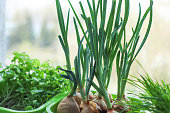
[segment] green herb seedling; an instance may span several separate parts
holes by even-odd
[[[25,53],[21,53],[15,52],[13,57],[11,61],[11,64],[7,66],[1,71],[0,72],[0,76],[2,77],[2,81],[0,81],[0,85],[4,87],[0,87],[0,106],[2,107],[6,107],[10,109],[17,110],[27,110],[31,107],[26,106],[30,106],[34,109],[39,107],[43,104],[48,101],[54,96],[58,94],[66,91],[69,89],[68,85],[68,81],[61,77],[60,76],[58,72],[58,69],[50,65],[49,62],[45,62],[41,63],[38,59],[32,59]]]
[[[141,75],[140,74],[140,78],[135,76],[131,76],[136,80],[130,80],[129,78],[128,83],[129,83],[134,86],[138,88],[140,92],[136,93],[136,96],[140,98],[142,101],[142,103],[139,103],[135,106],[133,107],[140,109],[146,110],[151,112],[162,113],[168,113],[170,109],[169,104],[170,106],[170,84],[169,84],[162,80],[161,82],[158,82],[158,80],[153,80],[145,70],[145,76]],[[144,69],[141,64],[137,61],[137,63],[142,67],[143,71]]]

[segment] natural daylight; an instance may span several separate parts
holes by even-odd
[[[77,0],[0,0],[0,113],[169,113],[170,111],[170,55],[170,31],[169,33],[170,25],[170,0]]]

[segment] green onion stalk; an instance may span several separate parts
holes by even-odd
[[[95,111],[93,110],[97,111],[97,108],[96,108],[90,104],[89,94],[90,88],[91,87],[94,76],[95,69],[96,65],[96,63],[95,62],[93,67],[93,57],[89,55],[83,54],[82,57],[84,58],[86,58],[82,60],[88,59],[86,63],[90,65],[83,65],[88,67],[85,67],[90,70],[90,74],[88,71],[86,71],[87,75],[86,74],[86,79],[84,82],[82,79],[83,74],[81,72],[81,68],[84,68],[82,67],[81,66],[81,56],[80,56],[83,49],[80,49],[83,47],[82,44],[84,37],[83,38],[79,44],[78,54],[75,58],[74,61],[75,75],[72,71],[61,69],[60,70],[64,71],[66,74],[67,75],[59,74],[63,77],[67,79],[68,79],[74,83],[74,85],[69,95],[60,102],[58,106],[57,111],[59,113],[68,113],[72,112],[76,113],[80,113],[80,109],[81,107],[81,112],[84,113],[88,112],[92,113]],[[80,99],[77,95],[73,95],[76,94],[77,85],[78,86],[81,97],[81,103],[79,105],[79,100],[76,99],[78,98]],[[84,92],[83,82],[85,85],[86,83],[86,88]],[[94,109],[90,109],[92,108],[90,107],[91,105]],[[86,45],[87,48],[86,48],[88,52],[88,48]]]
[[[81,16],[84,20],[86,29],[83,27],[82,23],[71,2],[68,0],[71,8],[74,14],[74,24],[76,32],[78,45],[79,47],[78,54],[75,59],[74,62],[76,77],[78,81],[78,85],[81,90],[86,82],[86,92],[90,91],[89,90],[91,85],[98,91],[99,95],[104,97],[108,109],[111,109],[112,107],[109,97],[106,92],[108,88],[110,81],[113,63],[116,58],[116,66],[118,81],[118,91],[117,98],[121,100],[125,92],[126,83],[131,65],[143,46],[148,36],[151,27],[152,19],[152,0],[150,0],[150,7],[146,11],[144,15],[141,20],[141,9],[139,4],[139,16],[137,24],[135,30],[132,30],[133,34],[129,42],[126,41],[126,26],[128,21],[130,6],[129,0],[123,0],[125,9],[123,18],[120,16],[122,7],[122,0],[112,0],[111,8],[108,20],[106,20],[107,4],[107,0],[97,0],[99,1],[91,0],[91,2],[87,0],[88,8],[90,13],[90,17],[86,15],[83,5],[81,1],[79,3],[82,12]],[[58,0],[56,0],[58,17],[59,19],[61,32],[63,37],[59,36],[60,41],[63,48],[65,52],[66,58],[66,62],[69,57],[67,47],[68,49],[67,36],[69,17],[69,12],[68,15],[66,29],[64,22],[61,7]],[[144,21],[150,12],[150,17],[148,27],[145,35],[137,51],[135,51],[140,37],[139,34]],[[77,22],[83,34],[83,40],[85,37],[86,43],[86,48],[84,49],[81,40],[80,42],[80,37],[78,29]],[[95,68],[91,68],[93,63],[90,64],[90,70],[92,71],[88,72],[90,60],[95,62]],[[85,98],[84,92],[80,91],[83,101]],[[93,82],[94,75],[97,80],[99,85]],[[98,23],[98,17],[100,17],[100,23]],[[81,68],[84,71],[81,74]],[[89,73],[90,77],[88,77],[88,73]],[[122,40],[124,43],[122,44]]]
[[[63,69],[60,68],[60,70],[64,71],[68,75],[59,74],[63,77],[67,79],[68,79],[74,83],[74,87],[72,89],[71,93],[68,95],[72,96],[73,96],[73,95],[76,91],[78,85],[78,89],[79,88],[82,99],[82,101],[85,101],[89,99],[89,95],[90,87],[91,87],[94,76],[94,74],[96,65],[95,62],[93,67],[93,58],[94,57],[90,56],[88,47],[86,46],[88,48],[82,49],[83,45],[82,44],[84,38],[84,36],[80,42],[79,41],[78,55],[75,57],[74,62],[75,74],[71,71]],[[85,71],[86,75],[85,80],[83,80],[84,78],[83,79],[84,74],[81,71],[81,69],[83,69],[86,68],[86,73]],[[86,65],[81,65],[81,62],[82,60],[88,64]],[[85,93],[84,90],[84,86],[83,84],[87,85],[86,86]],[[83,52],[87,54],[82,54]],[[87,66],[85,67],[82,66]],[[89,70],[91,71],[88,71]]]
[[[64,71],[68,74],[66,75],[61,75],[64,77],[70,80],[70,82],[72,90],[70,94],[69,95],[73,96],[73,91],[75,94],[75,86],[77,89],[77,85],[80,91],[81,97],[82,95],[82,100],[85,101],[85,98],[89,98],[85,96],[86,93],[86,96],[88,95],[91,86],[90,84],[94,77],[93,61],[93,57],[90,53],[88,46],[85,47],[87,48],[83,48],[83,44],[82,43],[84,38],[86,37],[83,37],[81,41],[78,28],[75,18],[73,18],[74,22],[77,39],[78,49],[78,54],[75,58],[74,62],[75,74],[71,71],[70,55],[68,41],[67,39],[69,22],[70,9],[68,12],[67,21],[65,27],[64,19],[61,6],[59,0],[56,0],[57,13],[58,17],[59,24],[62,36],[60,34],[58,37],[64,51],[67,65],[67,70],[62,69],[62,71]],[[76,79],[73,79],[73,74],[76,75]],[[86,84],[86,87],[85,94],[83,92],[85,86]],[[74,85],[72,84],[78,84],[76,85],[72,86]],[[88,83],[85,82],[88,80]],[[81,70],[82,68],[82,72],[81,74]],[[89,79],[88,77],[89,74]],[[89,71],[90,69],[90,73]],[[70,75],[72,76],[69,76]]]
[[[69,21],[70,10],[68,10],[68,12],[66,26],[65,25],[64,19],[61,6],[59,0],[56,0],[57,13],[58,17],[59,24],[61,33],[63,35],[59,35],[58,37],[61,45],[64,51],[66,60],[67,68],[67,70],[71,70],[70,54],[69,46],[68,41],[68,35],[67,37],[68,33]],[[80,61],[82,65],[83,74],[82,77],[82,87],[86,86],[85,85],[85,80],[86,76],[88,73],[87,74],[88,69],[87,66],[88,68],[89,53],[89,49],[87,48],[83,49],[83,45],[80,46],[82,46],[80,52]],[[77,25],[75,18],[73,18],[75,27],[75,29],[77,37],[77,43],[79,47],[80,44],[80,37]],[[72,87],[73,85],[71,81],[70,82],[70,86]]]
[[[141,7],[139,3],[139,14],[137,22],[135,29],[135,30],[132,29],[133,34],[132,35],[129,41],[126,41],[126,33],[125,28],[123,32],[124,36],[123,41],[124,43],[119,46],[120,49],[117,54],[116,61],[117,76],[118,80],[118,84],[117,99],[120,100],[124,97],[125,92],[125,88],[129,73],[131,66],[133,62],[139,53],[142,48],[148,37],[149,32],[151,28],[152,20],[152,0],[150,0],[150,5],[149,7],[145,12],[142,18],[141,17]],[[143,38],[139,36],[140,31],[145,20],[148,14],[149,16],[150,14],[148,26],[145,34]],[[141,43],[139,44],[139,42],[140,38],[141,39]],[[139,45],[138,49],[137,47],[138,43]]]
[[[122,0],[119,0],[118,6],[117,9],[117,13],[115,13],[116,11],[116,0],[112,0],[112,6],[107,24],[106,23],[106,18],[107,0],[98,0],[96,5],[95,0],[92,0],[92,3],[88,0],[87,1],[90,13],[90,17],[87,17],[83,6],[81,2],[79,2],[82,13],[81,15],[86,25],[87,30],[87,34],[85,31],[75,10],[73,6],[69,0],[68,0],[76,19],[86,40],[87,45],[89,48],[90,52],[92,55],[96,64],[95,76],[97,79],[99,86],[97,86],[92,80],[92,86],[99,92],[99,96],[103,96],[106,102],[108,108],[112,108],[112,106],[108,95],[106,91],[108,88],[110,80],[112,68],[112,65],[118,51],[120,43],[122,38],[123,32],[125,28],[129,14],[129,0],[125,0],[125,9],[124,20],[121,20],[120,16]],[[100,26],[98,26],[98,16],[100,12]]]
[[[69,19],[70,11],[69,9],[67,18],[66,27],[65,24],[64,19],[61,6],[59,0],[56,0],[56,5],[58,18],[60,29],[62,35],[59,35],[58,37],[61,45],[64,51],[66,60],[66,64],[67,70],[71,70],[71,69],[70,54],[68,40],[68,33]],[[72,89],[73,85],[72,82],[70,80],[70,86]]]

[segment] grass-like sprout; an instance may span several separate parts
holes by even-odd
[[[148,73],[147,72],[145,76],[142,76],[141,74],[141,78],[139,78],[132,76],[136,79],[134,80],[130,80],[129,83],[136,87],[140,89],[141,92],[137,95],[143,102],[141,104],[137,104],[138,108],[138,109],[142,109],[153,112],[158,113],[169,113],[170,109],[169,104],[170,106],[170,87],[169,89],[170,84],[168,84],[163,81],[160,84],[156,79],[155,81],[150,77]]]

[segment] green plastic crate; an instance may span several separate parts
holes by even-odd
[[[57,107],[60,101],[65,98],[68,94],[67,92],[66,94],[64,94],[59,97],[49,105],[46,107],[46,113],[57,113]]]

